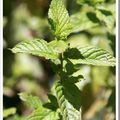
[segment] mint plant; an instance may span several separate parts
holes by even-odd
[[[42,103],[38,97],[30,95],[26,93],[20,93],[20,98],[33,108],[34,108],[34,110],[32,114],[25,119],[29,120],[81,120],[81,98],[80,93],[81,95],[80,89],[75,85],[79,81],[85,77],[79,74],[75,74],[80,68],[81,64],[93,65],[100,66],[115,66],[115,58],[107,51],[100,48],[98,48],[91,46],[87,46],[83,47],[79,46],[74,48],[69,44],[66,42],[68,35],[75,31],[74,27],[76,27],[72,23],[70,18],[68,12],[65,7],[62,0],[52,0],[49,10],[48,15],[48,19],[54,38],[55,39],[50,42],[46,42],[45,40],[41,39],[37,39],[29,41],[24,41],[16,45],[12,50],[13,53],[22,53],[31,54],[36,56],[43,57],[48,60],[49,60],[53,68],[57,75],[55,83],[52,89],[50,94],[48,94],[48,102],[46,103]],[[104,0],[99,0],[100,2]],[[76,26],[78,28],[80,26]]]

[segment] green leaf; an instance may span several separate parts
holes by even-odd
[[[16,108],[12,107],[10,108],[8,108],[3,111],[3,117],[5,118],[9,116],[10,115],[12,115],[16,113]]]
[[[97,19],[95,14],[91,12],[87,12],[83,11],[84,12],[79,12],[75,14],[70,17],[72,25],[73,25],[73,31],[71,32],[77,32],[89,29],[95,27],[99,25],[99,20]]]
[[[67,43],[65,41],[61,40],[54,40],[50,42],[49,41],[49,46],[51,46],[57,54],[63,53],[68,47]],[[55,66],[59,64],[60,64],[60,60],[58,59],[54,60],[50,60],[53,62],[51,63],[53,70],[54,68],[55,73],[57,71],[59,71],[59,66]]]
[[[54,111],[58,109],[58,104],[57,100],[55,96],[51,94],[48,94],[48,102],[42,105],[46,108],[48,108]]]
[[[16,45],[12,50],[13,53],[24,53],[31,54],[36,56],[45,57],[47,59],[57,59],[58,57],[58,55],[51,46],[48,46],[48,44],[45,40],[41,40],[37,39],[38,40],[26,41],[22,42]]]
[[[8,120],[26,120],[26,117],[21,115],[16,114],[12,116],[7,119]]]
[[[82,106],[78,103],[81,103],[79,97],[80,99],[80,95],[79,91],[74,84],[69,84],[67,82],[67,81],[66,79],[66,83],[62,84],[61,81],[57,81],[55,84],[56,95],[57,97],[58,102],[60,109],[63,119],[64,120],[81,120],[80,106]],[[66,86],[67,84],[69,85],[67,86]],[[74,99],[77,98],[76,100]]]
[[[60,120],[59,111],[58,106],[56,102],[57,102],[55,97],[52,95],[48,95],[50,102],[47,103],[49,103],[49,107],[48,104],[43,104],[43,106],[39,98],[35,96],[29,95],[31,94],[24,93],[20,93],[19,95],[21,99],[22,100],[28,104],[26,105],[28,105],[35,109],[30,116],[27,117],[27,120]],[[51,107],[51,106],[55,108],[54,111]],[[56,105],[53,103],[54,101],[56,104]]]
[[[42,104],[39,98],[35,96],[29,95],[31,94],[24,93],[20,93],[19,95],[21,100],[22,100],[27,103],[27,105],[32,107],[33,108],[38,109],[36,108],[41,108],[42,106]]]
[[[115,58],[111,55],[113,54],[111,54],[107,51],[100,48],[93,47],[89,46],[90,47],[86,47],[72,48],[67,50],[69,51],[66,51],[64,55],[65,55],[65,57],[69,59],[72,63],[79,66],[79,64],[86,64],[91,65],[106,66],[115,66]]]
[[[6,17],[3,17],[3,28],[6,26],[7,22],[8,22]]]
[[[54,112],[47,109],[38,109],[34,111],[26,120],[60,120],[59,113],[60,112]]]
[[[93,5],[100,3],[102,3],[106,0],[77,0],[78,5],[79,4],[84,4],[82,5],[86,4]]]
[[[94,11],[96,12],[97,19],[98,18],[103,25],[107,28],[108,32],[111,32],[109,33],[113,32],[115,21],[114,15],[111,15],[113,14],[109,11],[101,9],[102,10],[98,10]]]
[[[50,46],[53,48],[56,53],[62,53],[66,50],[68,46],[66,42],[62,40],[54,40],[50,42],[49,45]]]
[[[49,11],[48,16],[49,16],[49,20],[51,27],[52,30],[54,34],[58,40],[61,39],[66,39],[67,36],[71,33],[71,29],[72,27],[70,21],[69,14],[68,16],[68,11],[66,9],[62,0],[52,0]]]
[[[115,4],[114,3],[110,3],[108,4],[104,4],[100,5],[102,4],[96,6],[96,9],[99,10],[103,10],[111,12],[114,17],[115,17],[116,12],[115,8]]]

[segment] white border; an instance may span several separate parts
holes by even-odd
[[[0,0],[0,120],[3,120],[3,0]]]
[[[119,28],[118,20],[119,16],[118,18],[118,13],[119,9],[118,8],[119,4],[119,0],[116,0],[116,120],[119,120],[120,119],[119,116],[119,102],[118,104],[119,100],[118,101],[119,97],[118,95],[119,91],[119,80],[118,82],[119,78],[118,73],[119,72],[118,65],[119,67],[118,61],[119,63],[119,55],[118,51],[119,41],[118,43],[119,38],[118,40],[119,36],[117,35],[119,35],[118,26]]]

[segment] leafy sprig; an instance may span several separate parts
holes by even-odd
[[[90,28],[97,25],[101,20],[101,15],[103,19],[104,17],[104,21],[108,27],[109,29],[110,27],[111,22],[109,23],[108,19],[111,19],[110,15],[109,18],[104,15],[99,11],[96,11],[95,16],[98,20],[93,23],[89,20],[85,13],[78,13],[69,17],[68,11],[66,9],[64,5],[62,0],[52,0],[49,10],[48,15],[49,22],[52,30],[55,37],[55,40],[48,42],[42,39],[37,39],[30,41],[24,41],[16,45],[12,50],[13,53],[25,53],[30,54],[48,59],[55,65],[53,66],[57,68],[59,67],[61,69],[57,69],[56,73],[58,73],[60,79],[55,83],[54,89],[54,93],[48,95],[48,99],[49,98],[47,103],[41,103],[41,102],[38,97],[33,96],[25,93],[20,94],[20,98],[32,107],[34,108],[34,109],[33,113],[29,116],[28,115],[27,120],[80,120],[81,118],[81,92],[75,84],[75,83],[84,78],[85,77],[81,75],[75,76],[73,75],[76,71],[80,69],[80,67],[77,67],[83,64],[91,65],[104,66],[115,66],[115,59],[112,55],[112,54],[107,51],[100,48],[93,47],[91,46],[83,47],[79,46],[75,48],[71,48],[69,44],[65,41],[70,33]],[[84,21],[81,23],[73,23],[73,19]],[[99,0],[98,2],[103,2],[103,0]],[[81,1],[84,2],[89,2],[87,1]],[[84,26],[83,24],[85,24],[85,28]],[[94,3],[96,4],[95,0]],[[78,15],[80,14],[81,16]]]

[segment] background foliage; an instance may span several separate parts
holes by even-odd
[[[15,0],[11,1],[7,0],[4,0],[4,23],[3,27],[4,33],[4,63],[3,67],[4,75],[4,119],[7,120],[24,120],[25,117],[31,113],[34,108],[37,108],[37,105],[44,103],[48,100],[47,94],[49,93],[50,89],[55,81],[56,77],[55,72],[50,68],[52,67],[47,60],[37,57],[29,55],[23,54],[14,54],[7,48],[13,48],[18,42],[27,40],[29,41],[35,38],[42,38],[49,42],[54,38],[50,30],[48,23],[48,17],[47,15],[50,2],[49,0]],[[89,0],[64,0],[66,6],[70,14],[70,20],[74,26],[73,33],[69,36],[67,42],[71,44],[73,47],[91,45],[99,47],[104,49],[114,54],[115,57],[115,0],[91,0],[89,3]],[[85,80],[80,81],[77,85],[81,89],[80,101],[82,105],[82,116],[84,120],[115,120],[115,68],[111,67],[97,67],[93,66],[81,65],[81,69],[75,74],[82,74]],[[25,92],[29,93],[35,96],[39,96],[36,98],[41,100],[37,100],[33,106],[29,100],[26,104],[19,99],[21,98],[24,102],[27,99],[31,100],[31,96],[24,93]],[[50,112],[51,116],[54,116],[55,120],[57,119],[57,115],[53,112]],[[58,38],[60,37],[56,29],[54,31]],[[49,111],[43,110],[43,115],[44,113],[48,114]],[[61,26],[56,26],[58,30]],[[64,38],[64,34],[61,34],[62,38]],[[54,98],[48,97],[51,98],[55,102]],[[19,95],[17,94],[23,92],[23,93]],[[55,109],[57,103],[53,108]],[[63,30],[67,29],[65,27]],[[66,34],[69,34],[69,30],[68,32]],[[70,86],[71,88],[74,86]]]

